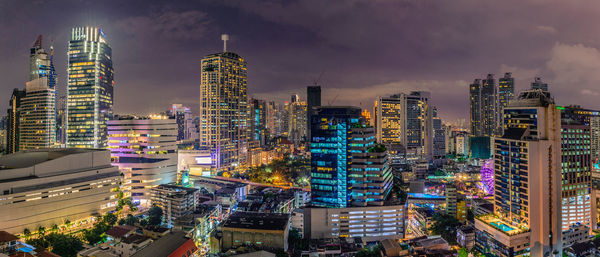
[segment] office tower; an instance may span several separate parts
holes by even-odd
[[[241,164],[247,151],[247,135],[246,128],[248,106],[247,101],[247,62],[235,52],[223,52],[205,56],[201,61],[200,112],[200,143],[202,147],[207,147],[214,153],[216,170],[231,170]]]
[[[42,36],[40,35],[33,46],[30,50],[30,65],[29,80],[26,84],[26,93],[21,102],[20,141],[20,150],[47,148],[55,146],[56,138],[56,75],[52,59],[52,46],[50,56],[42,47]]]
[[[306,121],[310,122],[311,118],[311,110],[315,107],[321,106],[321,88],[320,86],[315,84],[315,85],[307,87],[307,109],[306,113],[307,117]],[[306,126],[306,141],[310,143],[311,137],[311,133],[310,135],[311,130],[310,126]]]
[[[57,101],[56,112],[56,143],[59,145],[64,147],[66,143],[66,131],[67,127],[66,122],[67,117],[66,116],[66,97],[64,96],[60,96]]]
[[[275,136],[277,131],[277,121],[276,123],[277,117],[277,104],[273,101],[270,101],[266,102],[266,115],[265,119],[266,124],[266,128],[270,137]]]
[[[31,231],[35,231],[41,226],[48,229],[55,225],[60,225],[69,220],[73,224],[78,226],[82,222],[88,222],[94,215],[103,214],[114,209],[117,203],[116,193],[114,189],[118,187],[121,177],[118,169],[110,165],[110,153],[106,150],[78,149],[43,149],[10,154],[0,158],[0,167],[3,167],[0,173],[0,191],[3,195],[0,199],[0,230],[16,233],[22,233],[26,228]]]
[[[114,82],[113,78],[114,72],[112,62],[112,50],[102,29],[97,27],[77,27],[72,29],[68,49],[67,104],[67,147],[86,148],[106,148],[107,138],[106,124],[113,114],[113,94]]]
[[[193,117],[190,108],[186,107],[181,104],[172,104],[171,107],[167,113],[171,117],[176,120],[177,126],[178,124],[178,129],[177,140],[187,140],[194,139],[195,129],[193,123]]]
[[[498,79],[498,101],[501,110],[507,106],[509,102],[514,96],[514,78],[512,77],[512,73],[508,72],[504,74],[504,77]],[[500,121],[502,121],[502,117],[500,115]],[[502,115],[502,111],[500,111],[499,114]]]
[[[446,152],[446,148],[445,150],[446,144],[445,127],[442,122],[441,118],[437,115],[437,110],[434,106],[432,114],[433,116],[432,120],[433,132],[433,156],[437,158],[445,157]]]
[[[376,129],[377,141],[388,146],[395,145],[406,145],[404,134],[405,129],[406,131],[406,125],[404,119],[405,108],[403,107],[404,103],[404,98],[402,93],[388,97],[378,97],[374,105],[374,125]]]
[[[177,172],[177,146],[176,141],[178,129],[175,119],[164,119],[164,116],[156,116],[156,118],[127,116],[115,116],[113,120],[108,120],[108,146],[114,166],[118,166],[123,176],[123,182],[121,187],[127,197],[131,196],[134,203],[146,207],[150,207],[150,189],[158,185],[176,182]]]
[[[483,136],[488,137],[499,136],[502,132],[501,113],[501,109],[499,93],[499,89],[494,78],[493,74],[488,74],[486,79],[476,79],[470,86],[470,106],[471,132],[473,136],[479,137]],[[508,88],[507,91],[503,92],[504,102],[509,95]],[[508,86],[506,81],[504,81],[504,86]]]
[[[539,89],[543,91],[548,91],[548,84],[543,82],[541,78],[540,77],[536,77],[534,81],[534,82],[531,83],[531,88],[532,90]]]
[[[9,107],[7,111],[7,134],[6,138],[7,149],[6,153],[12,153],[16,152],[20,150],[20,133],[21,109],[21,104],[22,100],[25,96],[25,90],[14,89],[9,102]]]
[[[248,136],[249,140],[256,141],[260,142],[260,146],[264,146],[266,142],[266,138],[268,134],[267,125],[267,103],[263,100],[255,99],[251,98],[249,101],[248,129]]]
[[[312,204],[316,206],[339,208],[354,206],[382,205],[391,188],[391,171],[388,163],[387,154],[384,146],[375,143],[374,129],[365,125],[361,117],[361,109],[356,107],[318,107],[313,109],[311,127],[313,139],[311,143],[311,190]]]
[[[562,230],[567,231],[571,226],[584,225],[591,230],[593,223],[592,224],[591,184],[591,151],[590,136],[591,138],[590,126],[578,123],[571,120],[563,120],[561,130],[561,149],[562,163],[561,167],[562,173]]]
[[[292,95],[292,101],[288,106],[289,122],[288,139],[293,142],[297,145],[304,141],[306,137],[307,117],[307,107],[306,102],[300,100],[299,95]]]
[[[560,112],[556,107],[550,93],[539,90],[532,90],[523,92],[504,109],[504,118],[505,130],[502,137],[494,138],[494,213],[477,217],[475,221],[476,233],[476,247],[478,251],[499,256],[518,256],[528,254],[532,256],[548,256],[562,252],[561,183],[561,138],[560,131],[561,125]]]
[[[429,158],[433,153],[433,138],[432,109],[429,103],[430,93],[422,91],[414,91],[407,95],[406,96],[406,145],[407,151],[412,149],[416,150],[416,153]]]
[[[401,145],[408,151],[413,152],[418,155],[429,156],[433,155],[433,141],[432,106],[429,105],[430,92],[414,91],[409,94],[398,94],[387,97],[379,97],[375,103],[374,112],[374,122],[377,132],[378,142],[388,146]]]

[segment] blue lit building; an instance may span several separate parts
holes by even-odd
[[[375,143],[375,132],[373,128],[367,126],[361,116],[361,109],[354,107],[317,107],[312,110],[311,119],[311,186],[312,204],[316,206],[339,208],[354,206],[380,206],[384,204],[385,199],[391,190],[392,178],[385,147]]]

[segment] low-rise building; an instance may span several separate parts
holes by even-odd
[[[304,207],[304,237],[313,239],[346,237],[360,237],[365,242],[378,241],[390,238],[395,239],[404,238],[404,233],[405,205],[385,205],[383,206],[353,207],[345,208],[331,208],[309,207]]]
[[[564,247],[580,242],[588,241],[589,239],[589,228],[584,224],[575,224],[570,226],[568,230],[566,230],[562,231],[563,243]]]
[[[289,222],[290,218],[288,214],[268,213],[237,212],[233,214],[212,233],[210,245],[211,253],[217,253],[222,252],[242,246],[251,246],[260,249],[279,249],[288,250],[288,242]]]
[[[25,151],[3,156],[0,160],[0,229],[12,233],[22,233],[26,228],[32,231],[41,226],[48,227],[62,224],[67,220],[74,222],[79,220],[91,218],[93,214],[102,214],[111,210],[116,206],[117,198],[114,190],[121,179],[118,168],[112,166],[109,152],[105,150],[85,149],[46,149]]]
[[[187,237],[185,232],[179,231],[175,231],[173,232],[169,232],[159,239],[158,239],[134,254],[132,257],[162,256],[170,257],[193,256],[198,249],[194,243],[192,238]]]
[[[457,229],[457,235],[456,240],[460,246],[467,248],[469,250],[470,250],[474,247],[475,230],[473,226],[462,226]]]
[[[168,224],[172,224],[177,219],[186,215],[193,213],[197,208],[200,195],[198,189],[194,188],[190,188],[174,185],[163,184],[151,189],[151,198],[152,204],[162,208],[164,218]]]

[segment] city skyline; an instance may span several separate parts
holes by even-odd
[[[477,3],[463,0],[446,7],[428,1],[391,3],[376,6],[366,2],[335,3],[329,8],[307,8],[319,4],[311,1],[262,3],[248,2],[238,6],[229,3],[161,4],[154,2],[142,5],[132,1],[125,3],[113,2],[110,7],[93,2],[64,2],[50,4],[46,2],[14,3],[0,1],[0,31],[12,37],[1,40],[4,59],[0,62],[0,74],[5,80],[0,87],[4,91],[24,85],[26,61],[20,53],[39,34],[44,34],[55,47],[59,95],[64,95],[67,39],[71,26],[102,26],[115,51],[115,112],[120,113],[135,113],[144,114],[161,111],[172,102],[179,102],[189,106],[197,114],[197,102],[192,95],[197,95],[200,78],[194,68],[200,57],[221,51],[220,33],[231,34],[229,48],[249,60],[248,97],[276,99],[281,102],[298,92],[304,100],[304,87],[311,84],[322,72],[323,103],[327,104],[335,98],[332,105],[356,105],[371,110],[376,96],[415,90],[432,90],[432,103],[439,108],[441,117],[445,120],[467,117],[468,108],[463,93],[473,78],[489,73],[499,77],[506,72],[513,72],[516,92],[528,87],[528,82],[539,75],[552,86],[559,105],[577,102],[587,108],[595,108],[593,87],[600,79],[591,72],[600,65],[599,41],[596,35],[583,32],[597,23],[588,10],[565,2],[558,8],[551,8],[543,3],[531,2]],[[47,15],[54,10],[73,11],[74,15],[58,19]],[[494,10],[485,22],[473,25],[472,19],[481,18],[486,9]],[[569,10],[573,15],[560,15],[565,21],[550,19],[561,9]],[[357,13],[363,9],[370,10],[347,24],[341,21]],[[225,11],[237,14],[232,21],[219,18]],[[166,83],[177,89],[166,93],[160,90]],[[412,14],[427,9],[427,19]],[[514,20],[505,28],[501,25],[507,16]],[[147,103],[140,99],[158,98],[157,103]],[[574,29],[566,26],[574,21],[581,26]],[[143,97],[130,99],[143,88]],[[7,108],[7,101],[1,101],[0,108]],[[28,22],[19,17],[33,17]],[[509,30],[513,25],[522,29]],[[349,49],[357,54],[348,56]],[[445,44],[433,43],[443,39]],[[396,19],[403,22],[387,22]]]

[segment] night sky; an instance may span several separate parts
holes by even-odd
[[[66,86],[66,50],[71,28],[75,26],[102,26],[112,47],[115,75],[114,113],[131,113],[144,114],[167,110],[170,103],[183,103],[198,112],[200,61],[203,56],[223,50],[219,34],[230,33],[228,49],[245,57],[248,63],[248,96],[282,102],[289,99],[290,94],[299,93],[304,100],[306,88],[323,72],[319,84],[323,86],[324,104],[361,106],[371,110],[375,97],[417,89],[432,91],[432,101],[446,121],[468,117],[468,85],[475,78],[494,73],[498,77],[510,70],[516,78],[517,91],[526,88],[536,75],[547,81],[559,104],[578,104],[584,107],[600,109],[598,100],[600,80],[600,1],[487,1],[483,0],[343,1],[254,1],[250,0],[230,1],[126,1],[59,1],[0,0],[0,109],[4,114],[13,87],[23,88],[27,79],[29,51],[39,33],[44,35],[44,48],[49,49],[50,40],[54,40],[56,69],[59,74],[59,93],[64,94]]]

